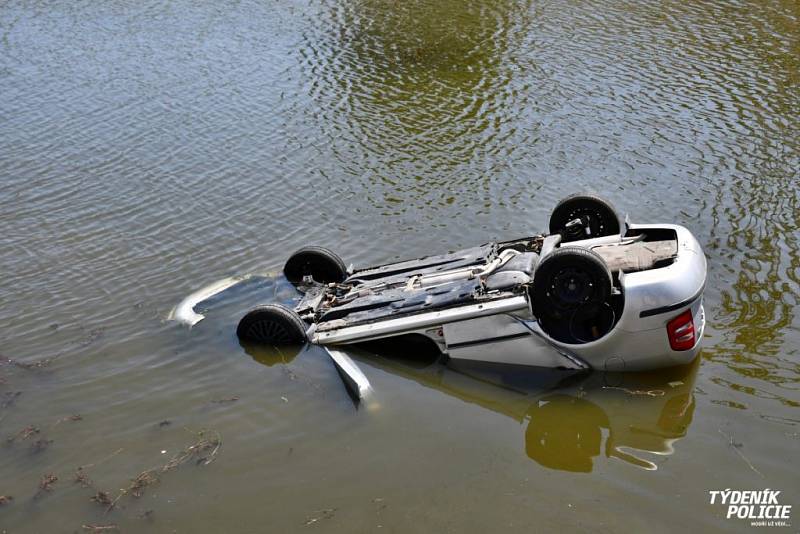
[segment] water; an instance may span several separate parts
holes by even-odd
[[[74,532],[86,525],[117,524],[124,532],[449,531],[464,532],[548,530],[596,531],[750,530],[746,521],[724,518],[725,508],[709,504],[709,489],[780,489],[782,502],[798,506],[800,291],[800,9],[796,2],[472,2],[250,2],[17,2],[0,6],[0,354],[19,363],[50,362],[34,369],[0,363],[0,438],[18,436],[0,447],[0,494],[15,497],[0,509],[0,532]],[[540,376],[504,389],[444,367],[359,356],[378,396],[356,411],[325,355],[313,347],[296,354],[245,353],[233,335],[240,313],[254,302],[292,297],[278,276],[256,279],[208,304],[208,318],[190,331],[164,319],[187,293],[227,276],[279,270],[290,250],[311,243],[330,246],[358,266],[539,232],[557,199],[582,189],[600,192],[638,222],[677,222],[692,228],[708,254],[707,332],[700,364],[667,375],[587,378],[556,386]],[[166,472],[138,498],[124,493],[112,511],[89,499],[99,490],[116,498],[140,472],[159,468],[201,438],[223,442],[208,466],[191,461]],[[50,493],[36,488],[46,474],[59,476]],[[88,489],[72,481],[78,465],[92,481]],[[18,433],[31,424],[40,430],[25,440]]]

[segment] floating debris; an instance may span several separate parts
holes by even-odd
[[[83,417],[82,416],[78,414],[74,414],[74,415],[67,416],[60,419],[56,422],[54,426],[59,424],[63,422],[75,422],[82,421]]]
[[[1,355],[0,356],[0,365],[12,365],[20,368],[27,369],[39,369],[45,367],[58,357],[44,358],[30,362],[23,362]]]
[[[58,481],[58,477],[53,474],[48,474],[43,476],[38,486],[39,490],[36,496],[38,496],[45,492],[49,492],[53,491],[53,485]]]
[[[83,467],[79,467],[76,471],[74,475],[73,482],[80,485],[85,488],[92,488],[93,484],[90,478],[86,474],[83,469]]]
[[[12,503],[10,502],[14,500],[14,497],[9,495],[0,495],[0,506],[6,505]]]
[[[619,390],[633,396],[639,396],[660,397],[665,395],[665,391],[660,389],[644,390],[632,390],[628,388],[623,387],[611,386],[603,386],[602,389]]]
[[[742,459],[748,466],[752,471],[758,474],[764,479],[764,476],[751,462],[744,454],[740,449],[744,446],[741,442],[735,442],[733,436],[725,433],[722,429],[718,428],[719,433],[728,439],[730,445],[733,449]]]
[[[158,478],[152,471],[144,471],[137,476],[133,481],[128,491],[134,498],[140,498],[143,496],[145,488],[160,481]]]
[[[22,362],[14,360],[9,360],[9,363],[19,368],[26,369],[26,370],[41,369],[50,365],[57,357],[52,358],[45,358],[37,360],[30,362]]]
[[[108,509],[108,508],[113,507],[113,502],[110,496],[107,492],[99,491],[93,496],[92,496],[90,500],[104,506]]]
[[[314,511],[315,516],[309,518],[304,524],[304,526],[308,526],[313,524],[321,520],[326,519],[331,519],[334,515],[337,509],[335,507],[331,509],[326,509]]]
[[[119,527],[115,524],[101,525],[97,525],[85,524],[81,527],[87,531],[97,533],[95,532],[100,532],[115,531],[119,532]]]
[[[27,439],[32,436],[40,433],[40,428],[30,425],[21,430],[16,434],[7,438],[7,442],[12,443],[16,441],[21,441]]]
[[[84,488],[94,488],[94,484],[90,477],[86,474],[86,469],[97,465],[104,462],[125,450],[121,448],[110,455],[94,463],[78,467],[73,475],[73,483],[79,485]],[[91,500],[112,507],[114,502],[110,499],[109,494],[98,490]],[[106,497],[108,502],[106,503]]]
[[[104,334],[104,328],[98,328],[90,331],[88,335],[83,338],[79,343],[79,346],[83,347],[87,346],[103,336]]]
[[[159,473],[163,473],[176,468],[192,459],[196,460],[196,465],[207,465],[214,461],[221,447],[222,441],[218,432],[214,433],[215,437],[210,439],[205,437],[205,433],[201,431],[196,433],[198,440],[175,455],[163,466],[143,471],[133,479],[128,487],[120,490],[119,494],[107,504],[106,514],[113,509],[119,500],[127,494],[137,499],[142,497],[147,487],[160,482]],[[81,467],[76,474],[76,481],[79,481],[78,474],[83,475]],[[84,476],[79,480],[88,482],[88,478]],[[114,454],[120,453],[121,449]]]
[[[198,437],[198,441],[184,449],[171,458],[169,462],[162,467],[161,471],[164,472],[175,468],[191,459],[195,458],[197,464],[207,465],[211,463],[215,460],[222,443],[221,436],[216,432],[216,437],[211,439],[205,438],[203,432],[199,432],[195,435]]]
[[[286,374],[290,380],[296,381],[298,378],[297,376],[292,370],[285,366],[282,366],[281,369],[283,370],[284,374]]]
[[[172,425],[172,421],[168,420],[163,420],[157,424],[161,428]]]
[[[218,404],[223,404],[235,402],[241,399],[237,396],[232,396],[230,397],[224,398],[216,400],[212,400],[211,403]]]
[[[108,460],[121,453],[125,449],[121,448],[113,453],[106,457],[94,463],[81,466],[77,468],[79,472],[89,468],[100,464]]]
[[[41,358],[37,360],[29,361],[20,361],[1,355],[0,356],[0,365],[9,365],[28,370],[35,370],[47,367],[69,351],[65,349],[53,357]],[[98,328],[91,331],[79,341],[71,344],[80,348],[86,347],[104,335],[104,328]],[[59,326],[55,324],[55,330]]]
[[[140,498],[143,496],[145,488],[160,481],[157,476],[152,470],[147,470],[139,474],[136,478],[132,479],[130,486],[126,489],[122,489],[115,499],[109,502],[106,509],[106,513],[110,512],[121,498],[129,494],[136,498]]]

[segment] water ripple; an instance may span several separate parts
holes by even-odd
[[[109,431],[110,444],[124,443],[153,424],[149,414],[184,413],[186,423],[216,422],[238,436],[232,444],[256,458],[258,442],[281,456],[316,431],[345,449],[351,417],[340,412],[338,385],[320,354],[310,353],[292,363],[309,373],[296,385],[281,366],[258,373],[232,337],[232,327],[247,299],[243,297],[190,333],[160,322],[181,297],[213,280],[241,273],[279,269],[290,250],[311,243],[329,245],[356,265],[424,254],[542,230],[551,207],[563,196],[581,190],[599,191],[638,221],[675,221],[691,227],[707,251],[710,269],[706,301],[709,328],[698,379],[698,410],[734,415],[756,428],[765,421],[796,421],[800,335],[800,61],[797,2],[562,1],[478,2],[358,0],[196,3],[185,0],[98,3],[11,0],[0,11],[0,175],[0,353],[22,359],[59,356],[52,375],[9,375],[29,399],[18,414],[37,415],[56,405],[83,410]],[[252,402],[237,409],[204,407],[216,396],[232,395],[231,383]],[[453,406],[430,397],[432,426],[439,428]],[[785,451],[778,442],[755,458],[768,466]],[[286,415],[271,403],[288,392],[292,402]],[[281,463],[275,481],[291,481],[291,470]],[[716,428],[699,427],[707,442],[720,437]],[[0,465],[4,480],[18,459]],[[85,435],[90,448],[101,449],[101,440]],[[37,387],[48,394],[38,399],[28,393]],[[694,425],[717,424],[712,415]],[[697,455],[719,461],[715,451]],[[249,471],[242,462],[232,472]]]

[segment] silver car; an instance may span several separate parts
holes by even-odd
[[[400,343],[412,336],[427,339],[451,359],[555,368],[639,371],[688,363],[698,355],[705,324],[702,296],[706,280],[706,259],[698,242],[688,229],[675,224],[632,224],[621,220],[610,204],[598,196],[582,194],[563,199],[552,212],[547,233],[483,245],[454,252],[360,269],[347,268],[339,256],[322,247],[302,247],[285,263],[284,274],[304,295],[293,309],[276,303],[259,306],[247,313],[238,324],[237,335],[242,343],[276,345],[312,343],[331,347],[391,338]]]

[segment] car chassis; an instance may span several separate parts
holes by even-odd
[[[558,368],[637,371],[688,363],[698,354],[705,324],[702,297],[706,279],[706,259],[698,242],[686,228],[672,224],[631,224],[626,218],[623,224],[608,202],[591,195],[574,195],[559,203],[550,218],[550,232],[508,241],[493,242],[459,251],[360,269],[346,268],[336,254],[319,247],[304,247],[291,256],[283,272],[304,295],[293,309],[274,304],[261,305],[244,316],[236,329],[241,342],[277,345],[307,342],[330,347],[390,338],[400,341],[408,336],[424,336],[450,359]]]

